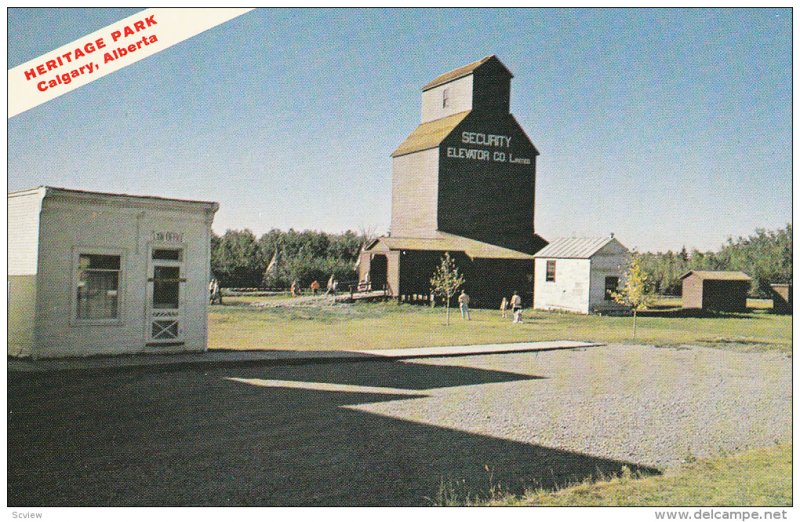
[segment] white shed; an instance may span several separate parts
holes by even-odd
[[[587,314],[590,313],[624,309],[624,307],[614,302],[610,295],[619,285],[629,253],[628,249],[612,236],[603,238],[559,238],[535,254],[534,281],[534,308],[544,310],[560,310]]]
[[[19,357],[56,357],[145,352],[153,353],[206,350],[207,342],[207,316],[211,226],[218,203],[90,192],[47,187],[8,193],[8,284],[9,300],[8,355]]]

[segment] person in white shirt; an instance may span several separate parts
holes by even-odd
[[[514,319],[512,323],[521,323],[522,321],[521,317],[522,309],[522,299],[515,290],[512,296],[510,302]]]
[[[463,289],[458,299],[460,307],[462,319],[470,320],[469,307],[468,307],[470,299],[468,295]]]

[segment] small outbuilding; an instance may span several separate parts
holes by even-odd
[[[218,203],[91,192],[48,187],[8,193],[8,290],[9,294],[8,355],[19,357],[60,357],[149,352],[205,351],[207,343],[207,317],[211,226]]]
[[[590,313],[625,310],[624,306],[616,303],[610,294],[618,289],[629,254],[628,249],[612,236],[597,238],[583,238],[569,237],[556,239],[534,255],[535,260],[534,275],[534,308],[542,310],[559,310],[586,314]]]
[[[792,312],[792,284],[778,283],[774,283],[770,285],[773,303],[773,312],[791,314]]]
[[[691,270],[681,276],[682,284],[682,308],[687,309],[698,309],[720,311],[744,311],[748,308],[746,301],[751,282],[751,278],[745,273],[738,271],[711,271]]]

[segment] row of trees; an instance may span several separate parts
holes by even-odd
[[[788,223],[784,229],[774,230],[757,229],[754,235],[729,239],[718,252],[701,252],[697,250],[687,252],[685,248],[676,253],[671,251],[654,253],[645,253],[640,256],[642,269],[646,274],[654,292],[665,295],[681,295],[681,283],[680,276],[690,270],[738,270],[746,273],[753,278],[751,292],[755,295],[767,297],[769,283],[786,283],[792,281],[792,226]]]
[[[341,234],[330,234],[316,231],[272,230],[258,238],[250,231],[246,230],[228,230],[223,236],[211,235],[211,264],[213,273],[224,287],[253,287],[288,288],[295,279],[301,286],[306,287],[315,279],[324,285],[332,274],[339,282],[357,279],[356,264],[361,247],[373,239],[371,233],[347,231]],[[652,291],[665,295],[679,295],[681,291],[680,276],[690,270],[741,270],[753,278],[752,294],[768,296],[768,283],[790,282],[792,277],[792,226],[788,223],[784,229],[774,230],[757,229],[754,235],[729,239],[718,252],[692,251],[645,253],[640,256],[642,270],[647,276]]]
[[[294,280],[304,287],[308,287],[313,280],[317,280],[324,286],[331,274],[340,282],[357,279],[356,264],[361,247],[371,239],[370,234],[350,231],[340,234],[331,234],[314,231],[296,231],[291,229],[287,232],[274,229],[258,238],[249,230],[227,230],[223,236],[211,235],[211,267],[213,275],[220,281],[221,286],[242,288],[247,287],[288,288]]]

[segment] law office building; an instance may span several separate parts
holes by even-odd
[[[18,357],[51,357],[204,351],[207,344],[207,316],[211,226],[218,203],[40,187],[8,194],[8,289],[9,297],[8,355]]]

